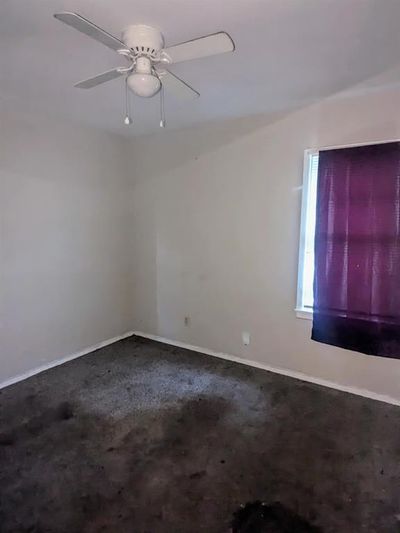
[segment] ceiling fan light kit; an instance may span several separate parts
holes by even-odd
[[[133,73],[128,76],[128,85],[132,92],[138,96],[145,97],[152,97],[160,90],[161,84],[159,77],[154,74],[153,75],[151,62],[147,57],[141,56],[136,61],[136,67]]]
[[[125,116],[124,123],[128,125],[132,124],[129,106],[128,87],[136,96],[150,98],[160,93],[160,127],[165,127],[164,96],[164,89],[183,99],[193,99],[201,96],[198,92],[167,69],[172,64],[213,55],[234,51],[235,47],[231,37],[225,32],[220,32],[202,37],[165,48],[164,37],[158,29],[141,24],[127,26],[123,31],[121,40],[111,35],[80,15],[70,12],[63,12],[54,14],[55,18],[109,47],[116,52],[128,62],[128,66],[116,67],[116,68],[77,83],[75,87],[83,89],[88,89],[121,76],[125,76]]]

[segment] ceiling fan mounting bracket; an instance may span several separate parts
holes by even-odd
[[[150,26],[139,24],[137,25],[129,25],[122,33],[122,39],[123,41],[131,51],[134,57],[144,56],[154,61],[158,59],[160,52],[164,46],[164,38],[159,30]]]

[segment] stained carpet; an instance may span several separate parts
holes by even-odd
[[[168,533],[228,533],[233,515],[240,505],[250,501],[277,502],[327,533],[398,533],[400,529],[400,408],[339,392],[241,365],[135,337],[131,337],[0,391],[0,532],[73,533]]]

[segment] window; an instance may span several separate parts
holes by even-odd
[[[314,341],[371,355],[400,359],[400,141],[385,141],[376,143],[320,149],[318,159],[318,180],[314,239],[315,259],[313,307],[313,325],[311,337]],[[307,254],[304,255],[303,298],[307,296]],[[306,235],[310,226],[306,218]]]
[[[312,318],[313,298],[314,258],[314,240],[315,228],[318,164],[319,155],[317,150],[309,150],[305,152],[301,219],[300,242],[299,257],[298,284],[296,313],[299,318]]]
[[[392,140],[332,147],[305,151],[299,258],[298,287],[296,311],[298,317],[313,319],[312,340],[368,354],[400,359],[400,140]],[[317,183],[320,196],[317,203]],[[314,273],[314,263],[317,269]]]

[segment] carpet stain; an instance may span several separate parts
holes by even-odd
[[[10,446],[14,445],[15,441],[15,437],[11,434],[0,434],[0,446]]]
[[[313,526],[293,512],[279,503],[268,504],[264,502],[256,501],[254,502],[249,502],[234,513],[234,518],[232,524],[232,533],[322,533],[320,528]]]

